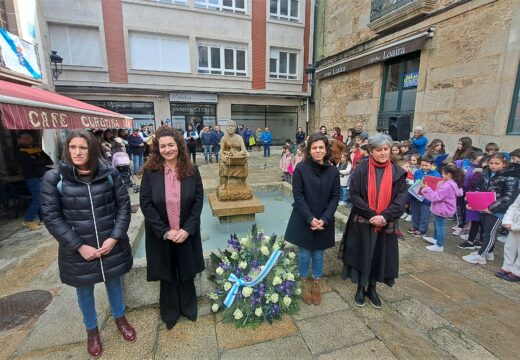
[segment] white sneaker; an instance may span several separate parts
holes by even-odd
[[[462,256],[462,259],[467,262],[469,263],[476,264],[481,264],[483,265],[487,263],[485,258],[480,255],[472,253],[471,254],[464,256]]]
[[[494,259],[494,253],[491,252],[491,253],[486,254],[485,259],[488,261],[493,261]],[[478,253],[478,251],[474,251],[469,254],[471,255],[477,255]]]
[[[410,215],[408,215],[404,220],[408,222],[411,222],[412,220],[412,216]]]
[[[469,236],[469,234],[463,234],[459,236],[461,237],[460,238],[465,241],[468,240]]]
[[[426,249],[430,251],[437,252],[442,252],[444,251],[443,246],[438,246],[435,244],[427,246],[426,245]]]
[[[409,214],[406,212],[405,212],[401,215],[402,216],[399,218],[404,220]]]
[[[435,239],[432,237],[428,237],[424,236],[423,239],[428,242],[432,244],[436,244],[437,243],[436,239]]]
[[[341,206],[343,206],[347,204],[347,203],[343,201],[339,201],[338,205]]]

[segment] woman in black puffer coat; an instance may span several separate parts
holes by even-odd
[[[104,282],[117,326],[125,340],[132,341],[136,338],[135,331],[125,318],[121,276],[131,269],[133,262],[127,231],[130,223],[130,199],[126,188],[118,171],[108,166],[101,160],[100,147],[95,137],[86,130],[71,131],[64,147],[63,160],[58,169],[47,172],[43,178],[41,195],[42,213],[46,227],[59,243],[58,262],[61,282],[76,288],[78,301],[88,336],[88,352],[95,357],[101,355],[102,347],[98,331],[94,297],[94,283]]]

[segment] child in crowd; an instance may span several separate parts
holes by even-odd
[[[430,214],[430,201],[425,198],[424,200],[420,201],[413,197],[411,206],[412,210],[412,226],[408,230],[409,233],[418,238],[425,236],[428,229]],[[421,169],[414,172],[414,180],[422,180],[425,176],[442,177],[433,165],[433,158],[425,156],[421,160]]]
[[[501,269],[495,273],[496,276],[510,282],[520,282],[520,252],[519,254],[520,246],[520,194],[508,209],[502,221],[502,226],[508,230],[509,232],[504,248],[504,261]]]
[[[303,151],[302,146],[301,146],[297,148],[296,153],[293,158],[293,169],[295,169],[297,164],[301,162],[303,159]]]
[[[292,167],[292,161],[293,161],[290,147],[284,144],[283,148],[283,152],[279,163],[279,167],[280,169],[283,173],[283,181],[290,183],[291,183],[291,175],[289,171],[289,167]]]
[[[520,178],[520,148],[514,150],[509,154],[510,158],[510,162],[508,168],[509,172],[514,176],[518,178]]]
[[[420,155],[416,154],[412,154],[409,158],[410,162],[410,172],[411,170],[412,174],[416,173],[414,172],[420,169],[420,165],[421,159]]]
[[[352,165],[350,161],[349,156],[348,157],[345,151],[341,155],[341,159],[339,164],[337,165],[340,175],[341,196],[338,205],[344,205],[350,207],[349,198],[349,182],[350,174],[352,169]]]
[[[489,142],[491,143],[486,144],[485,149],[485,153],[489,156],[490,156],[498,152],[499,152],[499,148],[497,144],[493,142]]]
[[[410,151],[410,147],[411,145],[409,140],[406,140],[401,142],[399,147],[401,156],[405,159],[410,160],[411,155]]]
[[[353,145],[351,149],[351,161],[353,169],[356,167],[359,160],[362,156],[360,149],[360,145],[358,145],[357,143]]]
[[[361,156],[358,162],[360,161],[367,160],[368,160],[369,156],[368,144],[364,144],[359,147],[359,150],[361,154]]]
[[[476,249],[480,248],[483,235],[482,228],[478,211],[470,210],[466,209],[466,222],[470,224],[469,233],[459,235],[465,241],[456,246],[461,249]],[[472,156],[471,165],[463,170],[465,174],[464,186],[463,187],[464,193],[476,191],[476,186],[480,183],[482,176],[483,166],[487,164],[487,160],[483,160],[483,153],[479,151],[475,151]],[[466,160],[458,160],[454,162],[457,168],[462,168],[462,163]],[[462,198],[463,206],[466,206],[464,198]],[[460,201],[458,198],[458,207]],[[453,229],[456,230],[458,226]]]
[[[452,216],[456,210],[456,205],[457,197],[461,197],[463,193],[462,187],[464,182],[464,175],[462,171],[453,166],[448,165],[443,167],[442,174],[444,180],[440,182],[435,190],[432,189],[424,183],[421,185],[422,193],[427,200],[431,202],[430,212],[434,214],[434,228],[433,237],[422,237],[432,245],[426,247],[427,250],[437,252],[444,252],[443,246],[445,241],[445,219]]]
[[[401,168],[407,172],[406,183],[407,181],[408,186],[411,186],[414,182],[414,176],[410,169],[410,163],[408,160],[404,159],[400,159],[397,163]],[[405,211],[401,217],[401,219],[405,220],[406,221],[410,221],[412,220],[411,211],[411,207],[412,195],[408,194],[408,200],[405,206]]]
[[[482,179],[475,189],[481,192],[494,192],[496,196],[496,201],[492,203],[489,207],[480,213],[480,219],[483,229],[483,234],[482,245],[479,250],[462,257],[464,261],[475,264],[484,264],[488,261],[494,260],[494,256],[493,252],[498,230],[505,213],[508,208],[514,201],[517,195],[519,186],[519,179],[511,175],[507,168],[508,163],[505,157],[502,153],[495,153],[489,157],[488,168],[484,170]],[[468,209],[472,210],[469,206]]]
[[[402,157],[400,151],[400,144],[398,143],[393,143],[391,147],[391,151],[390,158],[392,162],[397,163]]]

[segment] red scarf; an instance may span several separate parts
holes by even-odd
[[[368,206],[379,215],[389,206],[392,194],[392,166],[390,160],[383,164],[377,162],[370,158],[369,161],[368,186]],[[379,187],[379,193],[376,188],[377,184],[376,177],[376,168],[384,168],[384,172]],[[374,231],[378,232],[381,231],[381,227],[375,227]]]

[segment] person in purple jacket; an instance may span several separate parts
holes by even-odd
[[[425,247],[428,251],[443,252],[443,246],[445,239],[445,222],[446,218],[451,217],[456,211],[457,197],[462,196],[463,192],[462,188],[464,181],[464,173],[459,169],[450,165],[448,165],[442,168],[442,176],[444,180],[440,182],[435,190],[432,189],[425,184],[421,185],[422,193],[431,204],[430,210],[434,217],[434,228],[433,237],[424,237],[422,238],[433,245]]]

